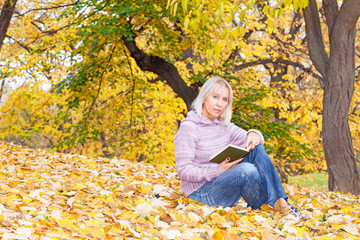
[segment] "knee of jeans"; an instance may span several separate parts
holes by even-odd
[[[259,173],[257,169],[254,164],[246,162],[245,162],[238,165],[236,166],[240,166],[238,168],[238,172],[240,176],[244,176],[243,175],[250,178],[254,178],[259,177]]]
[[[251,167],[247,169],[247,174],[249,179],[255,179],[259,178],[260,175],[257,168],[253,165]]]
[[[257,152],[261,151],[265,152],[265,150],[262,144],[260,144],[254,147],[256,148],[252,149]]]

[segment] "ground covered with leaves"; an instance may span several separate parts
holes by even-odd
[[[291,185],[284,185],[292,203],[304,214],[311,218],[305,222],[288,216],[282,217],[270,207],[265,206],[260,210],[250,210],[241,205],[232,208],[210,207],[185,198],[180,189],[180,183],[174,166],[152,165],[114,158],[89,158],[85,156],[53,153],[40,150],[34,150],[11,144],[0,142],[1,181],[0,186],[0,236],[4,239],[170,239],[358,239],[360,228],[360,198],[354,196],[303,188]]]

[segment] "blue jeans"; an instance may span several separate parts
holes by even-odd
[[[286,199],[288,198],[283,187],[278,174],[276,170],[262,145],[257,145],[244,159],[244,160],[221,175],[211,181],[206,183],[199,189],[188,196],[190,198],[196,201],[212,206],[231,206],[237,203],[242,197],[252,209],[259,209],[264,203],[273,207],[277,199],[282,198]]]

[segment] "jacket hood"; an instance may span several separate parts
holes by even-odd
[[[188,122],[186,121],[192,122],[199,125],[220,125],[224,122],[218,119],[217,118],[213,121],[205,117],[199,116],[195,110],[192,110],[187,113],[187,117],[181,122]]]

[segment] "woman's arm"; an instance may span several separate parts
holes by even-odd
[[[188,122],[183,122],[179,129],[179,130],[174,139],[175,146],[175,150],[176,168],[179,176],[181,180],[191,182],[201,182],[210,181],[215,178],[222,174],[222,169],[219,164],[213,163],[204,163],[196,162],[195,157],[195,151],[197,138],[196,129],[196,125]]]
[[[251,129],[247,131],[239,127],[232,123],[230,123],[230,133],[231,131],[230,143],[243,147],[245,147],[247,138],[249,134],[253,132],[257,134],[259,136],[260,140],[259,144],[264,144],[264,138],[261,132],[255,129]]]

